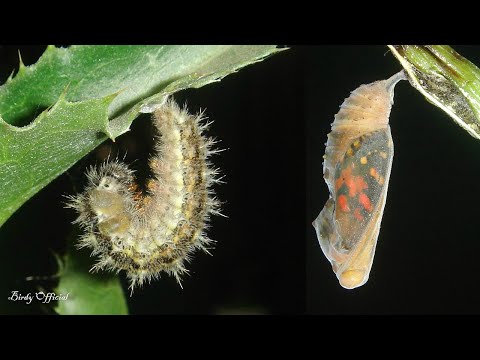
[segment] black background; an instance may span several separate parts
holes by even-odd
[[[388,77],[400,70],[400,66],[385,46],[293,46],[291,49],[200,89],[184,91],[174,95],[179,103],[187,102],[192,113],[206,107],[208,116],[215,121],[208,133],[221,140],[221,147],[229,149],[213,160],[226,176],[227,183],[216,187],[219,197],[226,202],[224,212],[229,219],[214,217],[209,235],[218,241],[212,257],[199,253],[190,265],[191,276],[185,278],[182,291],[172,278],[165,277],[138,291],[128,301],[131,314],[209,314],[242,313],[269,314],[449,314],[478,313],[480,298],[479,270],[477,256],[480,250],[477,215],[480,143],[455,124],[440,110],[430,104],[406,82],[398,83],[390,122],[395,146],[395,153],[387,201],[374,262],[368,284],[349,292],[340,286],[319,246],[311,223],[319,213],[328,197],[328,191],[322,177],[322,157],[327,134],[334,115],[346,96],[359,85]],[[80,178],[86,165],[97,162],[102,151],[97,151],[85,158],[27,202],[0,230],[0,295],[0,313],[41,313],[49,308],[6,301],[10,290],[35,291],[36,286],[52,287],[52,282],[25,282],[25,276],[56,273],[56,266],[52,252],[61,252],[75,215],[62,207],[62,195],[75,193],[74,184]],[[147,117],[141,117],[111,150],[122,155],[128,150],[127,161],[142,174],[151,149],[151,128]],[[0,47],[0,83],[17,65],[17,47]],[[44,47],[20,47],[25,64],[34,64]],[[480,47],[454,46],[455,50],[480,65]]]

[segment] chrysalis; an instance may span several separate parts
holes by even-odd
[[[388,79],[361,86],[352,92],[340,107],[340,111],[336,114],[326,145],[323,168],[324,178],[329,188],[330,196],[323,209],[313,223],[322,250],[329,261],[340,283],[344,288],[351,289],[361,286],[367,282],[373,261],[376,245],[385,204],[394,151],[390,128],[388,123],[393,100],[394,88],[398,81],[406,79],[403,70]]]

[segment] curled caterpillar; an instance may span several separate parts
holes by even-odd
[[[209,156],[220,151],[213,149],[214,139],[204,137],[203,133],[209,125],[204,123],[202,114],[192,116],[185,109],[180,109],[174,101],[170,99],[154,112],[153,121],[159,135],[156,147],[156,154],[149,160],[153,176],[147,184],[147,194],[138,191],[132,171],[125,164],[118,161],[105,162],[99,168],[91,167],[87,173],[88,184],[83,192],[75,196],[71,196],[67,206],[76,210],[80,216],[75,220],[85,232],[77,244],[78,248],[86,247],[92,249],[92,255],[98,256],[98,262],[92,267],[92,271],[104,270],[126,271],[131,290],[136,286],[157,278],[163,272],[174,275],[181,287],[181,275],[189,271],[184,267],[195,251],[200,249],[208,253],[208,247],[212,242],[205,233],[211,213],[221,215],[219,211],[220,205],[211,188],[212,184],[220,182],[218,177],[219,169],[213,168],[208,160]]]
[[[351,289],[361,286],[367,282],[372,265],[385,204],[393,157],[393,142],[388,122],[393,101],[394,88],[398,81],[407,79],[402,71],[388,79],[361,86],[355,90],[344,101],[335,117],[326,145],[323,168],[324,178],[329,188],[330,196],[323,209],[313,223],[322,250],[329,261],[340,283],[344,288]]]

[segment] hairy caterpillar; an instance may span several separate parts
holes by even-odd
[[[388,79],[360,86],[344,101],[335,117],[326,145],[323,167],[324,178],[331,194],[323,209],[313,223],[322,250],[330,263],[342,287],[349,289],[359,287],[367,282],[372,265],[386,198],[394,151],[392,138],[388,122],[393,101],[394,87],[400,80],[407,79],[402,71]]]
[[[208,252],[207,248],[211,243],[205,232],[211,214],[219,214],[220,202],[213,196],[212,184],[219,182],[218,171],[208,161],[209,156],[220,151],[212,148],[215,143],[213,139],[205,137],[203,133],[210,123],[203,123],[203,114],[192,116],[185,109],[180,109],[174,101],[170,99],[153,113],[154,124],[160,136],[156,145],[156,154],[149,160],[153,176],[147,184],[147,195],[139,191],[134,179],[133,172],[125,164],[118,161],[107,161],[98,168],[91,167],[87,173],[88,184],[83,192],[75,196],[71,196],[67,206],[76,210],[80,216],[75,220],[85,232],[76,246],[80,248],[86,247],[92,249],[92,256],[96,254],[100,260],[92,267],[92,271],[104,270],[126,271],[131,290],[147,281],[158,278],[162,271],[174,276],[180,285],[180,276],[188,271],[183,264],[190,260],[193,253],[198,249]]]

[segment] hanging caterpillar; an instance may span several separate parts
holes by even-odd
[[[327,140],[323,166],[324,178],[331,194],[323,209],[313,223],[323,253],[331,263],[333,270],[342,286],[348,290],[361,286],[367,282],[372,265],[386,199],[394,151],[390,127],[388,123],[393,99],[395,85],[401,80],[407,79],[402,71],[388,79],[360,86],[344,101],[335,117]]]
[[[75,196],[71,196],[67,206],[76,210],[80,216],[75,220],[85,232],[77,244],[78,248],[92,248],[92,255],[98,256],[98,262],[92,267],[91,271],[105,270],[126,271],[131,290],[136,286],[157,278],[163,272],[173,275],[181,286],[181,275],[188,272],[183,263],[190,261],[192,255],[198,248],[208,253],[208,246],[213,242],[207,236],[205,232],[211,214],[219,214],[220,203],[214,196],[212,184],[220,182],[218,169],[213,168],[208,160],[211,155],[220,151],[213,149],[214,139],[204,137],[203,133],[209,125],[203,123],[202,113],[192,117],[185,109],[180,109],[174,101],[170,99],[154,112],[153,121],[159,135],[156,145],[156,154],[149,160],[153,176],[147,184],[147,195],[139,191],[132,172],[124,163],[117,161],[105,162],[99,168],[91,167],[87,173],[88,184],[83,192]]]

